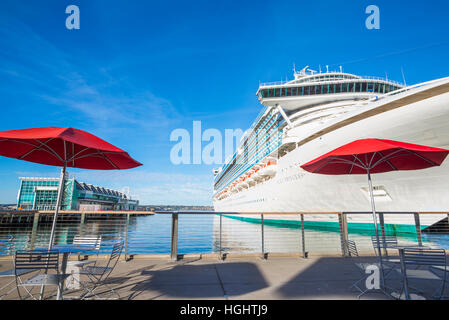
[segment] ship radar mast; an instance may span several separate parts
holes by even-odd
[[[294,73],[295,79],[296,80],[302,77],[310,75],[313,75],[317,73],[317,71],[315,70],[310,69],[309,66],[304,67],[304,68],[299,71],[296,71],[295,64],[293,69]]]

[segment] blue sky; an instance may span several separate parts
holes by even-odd
[[[121,190],[126,185],[143,204],[182,204],[211,205],[212,183],[211,165],[172,165],[169,152],[175,143],[169,140],[170,134],[176,127],[192,131],[192,121],[201,121],[203,129],[247,129],[261,109],[255,95],[259,83],[292,78],[293,63],[299,69],[306,65],[316,68],[327,65],[336,70],[341,64],[346,72],[364,75],[380,76],[402,81],[401,67],[408,84],[449,76],[449,27],[447,20],[449,5],[447,1],[294,1],[184,1],[14,0],[1,0],[0,5],[0,105],[1,109],[0,130],[47,126],[75,127],[86,130],[126,150],[145,166],[128,171],[112,172],[70,170],[79,180]],[[15,203],[20,176],[58,176],[59,169],[7,158],[0,158],[0,203]],[[380,9],[380,30],[365,29],[365,7],[375,3]],[[65,8],[72,4],[80,7],[81,30],[67,30]]]

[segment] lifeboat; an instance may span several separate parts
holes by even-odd
[[[247,178],[244,178],[240,184],[242,188],[248,188],[249,186],[248,182],[247,181],[246,182]]]
[[[251,172],[253,173],[250,173],[247,180],[249,185],[255,185],[256,182],[255,177],[255,172]]]
[[[241,182],[241,180],[239,177],[235,183],[235,187],[234,185],[235,190],[240,191],[241,189],[241,184],[240,186]]]
[[[254,171],[253,175],[253,179],[256,183],[257,182],[261,180],[260,171],[261,170],[259,165],[258,167],[257,165],[257,169]]]
[[[272,177],[276,175],[277,171],[277,166],[276,162],[272,161],[269,161],[266,165],[266,166],[261,169],[259,173],[260,176],[263,177]]]

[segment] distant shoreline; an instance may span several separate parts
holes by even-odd
[[[213,211],[213,206],[202,206],[180,205],[139,205],[137,209],[137,211],[189,211],[193,210],[200,211]],[[0,204],[0,210],[11,210],[16,208],[16,204]]]
[[[201,206],[179,205],[139,205],[137,209],[139,211],[212,211],[214,210],[213,206]]]

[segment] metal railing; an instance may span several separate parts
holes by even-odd
[[[395,84],[402,87],[404,86],[404,83],[387,78],[380,77],[374,76],[355,76],[355,78],[351,77],[352,78],[338,78],[320,79],[310,78],[310,81],[295,82],[296,79],[288,80],[284,80],[272,82],[260,82],[258,87],[275,86],[279,86],[284,85],[289,83],[294,84],[298,84],[320,82],[344,81],[359,80],[368,80],[383,81],[389,83]],[[342,73],[336,72],[331,72],[327,73],[318,73],[313,75],[315,76],[320,75],[324,76],[325,75],[339,75]]]
[[[348,255],[347,240],[356,241],[360,254],[374,254],[370,237],[375,234],[371,214],[367,212],[353,213],[336,212],[322,213],[278,213],[192,212],[141,212],[137,211],[125,212],[90,212],[62,211],[58,218],[55,241],[56,244],[72,243],[75,236],[79,234],[90,235],[101,235],[103,239],[100,254],[109,254],[112,245],[120,239],[125,240],[124,257],[128,259],[141,255],[161,255],[175,260],[187,254],[216,255],[222,258],[234,254],[243,255],[247,254],[256,255],[266,258],[270,255],[285,254],[306,257],[310,255]],[[423,244],[431,247],[447,249],[449,245],[449,236],[448,213],[379,213],[378,217],[381,235],[396,235],[402,243]],[[32,249],[48,245],[52,221],[52,213],[39,211],[12,211],[0,213],[0,237],[10,236],[12,245],[6,255],[12,255],[15,250]]]

